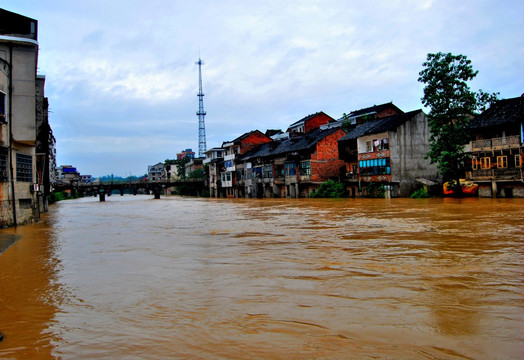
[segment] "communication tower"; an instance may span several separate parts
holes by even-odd
[[[204,63],[200,58],[196,63],[199,67],[199,90],[198,94],[199,102],[199,108],[196,114],[198,116],[199,122],[199,157],[203,157],[206,150],[206,146],[205,123],[205,117],[206,113],[204,110],[203,100],[204,94],[202,88],[202,76],[201,67]]]

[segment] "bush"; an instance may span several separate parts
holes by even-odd
[[[410,196],[412,199],[421,198],[429,198],[429,195],[426,189],[422,188],[417,190]]]
[[[366,197],[375,198],[384,198],[385,196],[385,188],[383,184],[370,182],[370,184],[363,189],[363,191],[366,195],[365,194]]]
[[[340,198],[345,196],[346,191],[343,184],[339,182],[334,181],[330,179],[319,186],[316,190],[311,193],[311,198]]]
[[[71,196],[68,192],[62,191],[60,192],[55,192],[51,193],[48,197],[48,202],[50,203],[54,203],[63,200],[70,199],[71,197]]]

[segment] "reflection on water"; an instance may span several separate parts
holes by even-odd
[[[95,198],[61,202],[52,208],[43,223],[3,230],[0,234],[16,234],[21,239],[0,255],[0,330],[7,336],[0,346],[0,357],[48,359],[53,357],[75,359],[142,358],[322,358],[326,359],[399,358],[408,359],[521,358],[524,353],[523,297],[524,201],[516,199],[470,199],[388,200],[366,199],[323,200],[314,199],[208,200],[173,197],[154,200],[147,196],[123,196],[100,203]]]

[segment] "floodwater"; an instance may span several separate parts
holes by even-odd
[[[154,200],[149,196],[112,196],[102,203],[93,198],[64,201],[52,206],[41,223],[0,230],[0,238],[12,244],[0,256],[0,331],[5,335],[0,345],[0,358],[30,359],[398,359],[524,359],[524,199],[352,199],[334,200],[300,199],[235,200],[170,197]]]

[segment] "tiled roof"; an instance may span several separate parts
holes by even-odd
[[[469,122],[467,128],[471,129],[475,129],[489,127],[494,127],[506,124],[524,122],[524,96],[500,100],[499,100],[488,109]]]
[[[224,144],[228,144],[232,143],[235,144],[240,142],[244,139],[248,137],[252,134],[257,132],[261,132],[258,130],[252,130],[254,131],[247,132],[234,139],[235,140],[227,141],[223,142],[222,146],[223,148]]]
[[[365,114],[379,112],[390,107],[392,107],[396,109],[399,113],[403,113],[404,112],[391,102],[382,104],[378,105],[375,105],[371,107],[364,108],[359,110],[353,111],[347,115],[349,116],[347,117],[353,117]]]
[[[325,114],[321,111],[307,116],[297,121],[289,126],[289,128],[291,128],[298,125],[303,122],[305,122],[310,119],[315,117],[316,115]]]
[[[337,131],[339,128],[322,129],[318,128],[304,135],[292,137],[282,140],[265,143],[246,153],[242,158],[242,160],[247,160],[255,158],[278,155],[292,152],[296,152],[308,149],[312,147],[329,135]]]
[[[352,140],[357,138],[363,136],[380,133],[396,129],[396,128],[412,118],[422,112],[422,110],[417,110],[406,113],[400,114],[390,116],[383,118],[372,120],[367,121],[362,124],[357,126],[353,129],[349,131],[350,132],[338,141]]]

